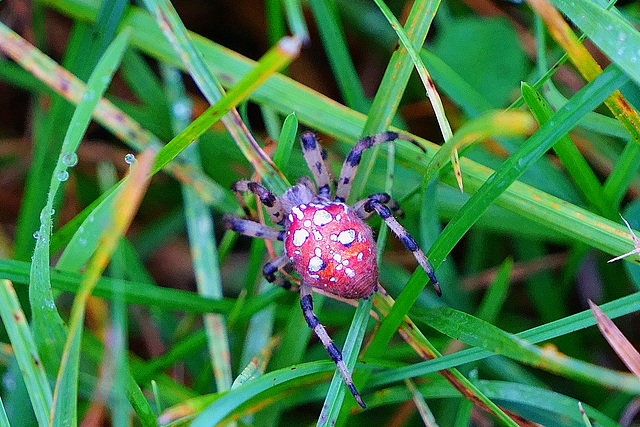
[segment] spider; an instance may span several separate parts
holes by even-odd
[[[258,197],[266,209],[271,221],[284,229],[278,229],[232,215],[225,216],[225,226],[243,235],[284,242],[284,254],[266,263],[263,268],[263,274],[270,283],[276,281],[275,273],[280,269],[294,269],[301,278],[299,290],[301,297],[301,306],[305,320],[321,341],[356,401],[362,408],[366,407],[354,385],[341,353],[313,312],[312,287],[349,299],[369,298],[377,288],[378,270],[376,256],[376,247],[371,228],[363,222],[375,213],[381,217],[425,270],[439,295],[441,291],[433,270],[426,257],[415,241],[393,216],[391,211],[398,211],[399,207],[386,192],[373,194],[350,206],[345,204],[363,152],[367,148],[398,139],[408,141],[421,148],[414,140],[395,132],[387,131],[359,140],[352,149],[344,162],[337,184],[335,196],[331,199],[331,176],[325,161],[324,152],[312,132],[305,132],[301,138],[303,155],[317,185],[317,189],[309,177],[303,177],[279,198],[257,182],[242,180],[232,184],[232,190],[238,195],[249,192]]]

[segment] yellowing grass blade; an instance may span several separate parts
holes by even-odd
[[[51,425],[58,426],[75,425],[77,421],[76,407],[78,384],[80,345],[82,336],[83,324],[86,303],[99,278],[106,267],[117,245],[131,223],[149,183],[149,175],[156,153],[156,149],[146,149],[132,164],[130,173],[121,187],[114,209],[111,224],[105,228],[97,249],[89,263],[78,293],[73,304],[70,317],[68,335],[63,353],[59,372],[54,392],[51,418]]]

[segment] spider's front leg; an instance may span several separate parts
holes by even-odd
[[[311,132],[305,132],[301,138],[303,153],[305,160],[318,186],[318,194],[323,197],[330,197],[330,174],[323,156],[322,149],[318,143],[315,135]]]
[[[336,195],[335,199],[340,202],[345,202],[349,195],[351,189],[353,178],[354,178],[364,150],[380,144],[392,141],[398,139],[404,140],[410,142],[419,148],[424,151],[424,148],[414,140],[405,135],[390,131],[381,132],[381,133],[360,139],[351,150],[345,160],[338,180],[338,186],[336,190]]]
[[[336,346],[328,334],[325,328],[319,321],[313,311],[312,293],[312,289],[310,285],[301,282],[300,288],[301,302],[301,306],[305,320],[309,326],[314,332],[320,340],[327,351],[330,357],[334,362],[345,383],[359,405],[365,410],[366,406],[354,385],[350,374],[343,360],[341,351]]]
[[[372,200],[376,200],[381,203],[387,205],[393,213],[401,218],[404,218],[404,213],[396,201],[392,199],[390,195],[386,193],[376,193],[370,195],[363,199],[355,203],[352,208],[361,219],[365,220],[371,217],[375,212],[373,211],[367,211],[363,208],[368,202]]]
[[[284,241],[285,233],[283,230],[279,230],[253,221],[240,218],[234,215],[224,215],[223,220],[226,228],[230,229],[240,234],[252,237],[262,238],[268,240],[273,240]]]
[[[375,212],[384,220],[387,225],[400,240],[407,249],[412,252],[415,258],[425,271],[432,283],[438,295],[441,297],[442,293],[433,268],[430,264],[427,258],[415,240],[397,220],[393,216],[389,208],[378,200],[370,199],[364,204],[363,208],[365,212]]]
[[[278,198],[271,192],[259,183],[253,181],[241,180],[232,184],[231,188],[238,196],[242,193],[250,192],[257,196],[265,207],[270,218],[273,223],[282,225],[285,220],[285,213]],[[241,197],[237,198],[247,213],[248,209]]]

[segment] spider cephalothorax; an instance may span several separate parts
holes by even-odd
[[[372,146],[397,139],[409,141],[419,146],[414,140],[394,132],[385,132],[361,139],[352,149],[344,162],[337,184],[335,198],[331,199],[331,179],[320,148],[313,133],[305,132],[301,139],[304,157],[317,185],[317,191],[311,179],[304,177],[278,198],[259,183],[247,181],[237,181],[231,188],[237,193],[250,192],[255,194],[265,206],[272,222],[285,228],[281,230],[234,216],[227,216],[225,220],[227,227],[245,235],[284,242],[285,253],[266,264],[262,270],[267,281],[274,282],[276,270],[290,266],[300,275],[301,305],[306,321],[320,339],[335,363],[346,384],[361,407],[365,406],[352,381],[341,354],[312,310],[312,288],[317,288],[338,296],[351,299],[367,298],[376,290],[378,275],[376,248],[371,229],[363,221],[376,212],[410,251],[427,273],[440,296],[440,289],[432,268],[424,254],[415,241],[392,215],[391,211],[400,209],[387,193],[373,194],[349,207],[345,203],[363,151]]]

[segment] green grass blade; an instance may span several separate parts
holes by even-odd
[[[309,4],[312,10],[330,64],[346,105],[357,111],[365,112],[370,104],[365,95],[357,73],[349,52],[334,0],[311,0]]]
[[[314,362],[297,365],[271,372],[253,380],[249,381],[238,387],[221,395],[214,403],[210,405],[204,410],[200,414],[191,424],[192,427],[201,427],[215,425],[224,420],[230,414],[241,404],[256,396],[261,393],[271,389],[280,384],[297,381],[305,381],[303,377],[314,374],[330,372],[336,369],[332,361],[324,361],[322,362]]]
[[[428,310],[419,308],[412,309],[412,318],[421,321],[452,338],[460,340],[470,345],[490,351],[571,379],[575,379],[589,382],[632,393],[640,393],[640,379],[631,374],[619,372],[589,364],[563,355],[557,352],[544,350],[503,331],[489,323],[463,312],[446,307],[442,307]]]
[[[0,399],[0,427],[10,427],[10,425],[5,409],[4,405],[1,398]]]
[[[500,266],[496,274],[496,278],[495,279],[488,289],[477,311],[477,317],[490,323],[495,323],[503,304],[506,299],[510,282],[510,278],[513,268],[513,261],[511,258],[507,258]]]
[[[615,218],[615,213],[612,208],[612,203],[607,199],[603,193],[602,188],[595,174],[580,152],[575,146],[569,136],[566,135],[561,138],[558,141],[553,147],[560,160],[574,180],[576,184],[590,203],[597,208],[600,214],[612,220]],[[540,125],[546,123],[552,115],[553,111],[538,92],[531,86],[526,83],[522,83],[522,97],[530,110]]]
[[[0,315],[8,335],[23,378],[28,391],[34,413],[40,425],[47,425],[49,421],[49,416],[52,400],[52,392],[45,372],[39,357],[37,347],[10,280],[2,279],[0,283]],[[6,419],[3,405],[3,418]],[[8,425],[8,421],[3,425]]]
[[[359,304],[353,319],[342,350],[343,358],[348,369],[352,372],[357,360],[364,336],[372,305],[373,298],[362,299]],[[325,399],[325,403],[318,419],[317,426],[334,426],[340,413],[345,394],[348,394],[342,378],[339,372],[335,371]]]
[[[183,184],[182,188],[186,221],[198,294],[213,299],[222,299],[222,282],[216,240],[214,231],[215,227],[208,207],[197,196],[194,190]],[[215,314],[205,314],[204,318],[205,328],[208,338],[208,348],[218,392],[230,389],[232,384],[232,378],[229,343],[225,321],[222,316]],[[178,133],[185,128],[191,115],[191,107],[179,71],[174,68],[163,67],[163,75],[173,123],[174,132]],[[201,168],[197,145],[192,145],[183,153],[186,160],[195,168]]]
[[[45,366],[49,369],[56,369],[65,337],[65,331],[55,305],[51,289],[49,273],[49,247],[54,201],[62,182],[68,178],[67,168],[72,167],[78,162],[75,152],[91,120],[92,112],[106,89],[118,65],[129,40],[130,31],[123,31],[116,38],[97,65],[88,82],[86,91],[73,116],[62,146],[51,180],[47,203],[40,214],[41,224],[37,236],[37,240],[32,263],[29,295],[31,306],[42,308],[33,312],[33,325],[35,337],[42,354],[46,353]]]
[[[284,38],[273,48],[266,53],[249,73],[229,91],[161,149],[158,155],[156,164],[152,172],[154,174],[163,168],[183,150],[240,103],[272,74],[285,67],[298,55],[300,46],[294,38]]]
[[[574,2],[567,0],[550,0],[556,7],[573,21],[575,25],[583,31],[596,46],[600,49],[622,70],[627,74],[629,78],[640,84],[640,74],[637,69],[640,62],[640,34],[629,21],[624,19],[618,10],[608,10],[601,7],[594,1]]]
[[[277,146],[273,158],[275,165],[282,170],[286,170],[296,138],[298,127],[298,121],[295,113],[292,113],[287,116],[282,126]]]
[[[473,348],[409,366],[395,369],[373,375],[369,386],[379,386],[393,382],[425,375],[476,361],[489,357],[495,353],[484,350]],[[518,338],[526,340],[531,344],[535,344],[546,341],[595,325],[595,320],[590,310],[586,310],[579,313],[515,334]],[[612,319],[640,310],[640,292],[600,305],[601,309]]]
[[[538,159],[561,137],[572,128],[580,117],[600,104],[610,93],[628,79],[618,68],[610,66],[605,72],[578,92],[564,108],[560,110],[534,134],[513,154],[503,164],[471,198],[447,225],[432,247],[428,254],[431,264],[436,268],[473,224],[500,195],[533,163]],[[380,327],[371,347],[386,345],[426,284],[426,274],[419,268],[397,299],[390,315],[385,318]],[[581,224],[581,233],[585,233],[589,225]],[[606,241],[612,240],[608,237]]]
[[[284,8],[286,12],[286,16],[291,33],[305,44],[308,44],[310,40],[309,34],[303,14],[300,0],[283,0]]]
[[[51,416],[51,425],[55,427],[60,426],[73,425],[77,424],[77,398],[80,351],[86,302],[99,278],[106,267],[120,239],[128,228],[139,205],[149,183],[149,173],[156,151],[151,149],[142,153],[132,166],[130,175],[125,180],[122,191],[115,206],[111,222],[103,231],[101,242],[88,265],[78,293],[75,299],[71,310],[68,335],[61,358],[59,371],[54,392]]]

